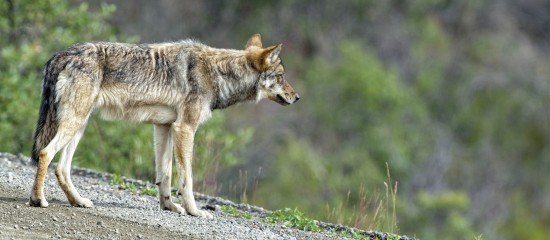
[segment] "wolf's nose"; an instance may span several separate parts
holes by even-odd
[[[296,103],[299,99],[300,101],[300,96],[298,95],[296,95],[294,103],[295,101]]]

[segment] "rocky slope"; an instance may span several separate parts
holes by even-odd
[[[377,232],[361,231],[343,226],[324,223],[317,223],[323,229],[319,232],[303,231],[287,227],[282,224],[269,224],[263,220],[270,211],[257,207],[244,204],[238,204],[219,198],[196,194],[198,204],[204,208],[209,209],[214,216],[214,219],[205,219],[159,210],[157,198],[140,193],[142,188],[156,188],[149,183],[128,179],[124,180],[129,188],[121,189],[120,185],[111,183],[113,175],[82,169],[73,169],[73,181],[83,196],[91,199],[95,203],[93,208],[76,208],[69,205],[62,191],[57,185],[53,169],[49,171],[46,182],[46,196],[50,204],[49,208],[36,208],[25,205],[27,201],[34,178],[35,168],[27,157],[20,155],[16,156],[8,153],[0,153],[0,239],[170,239],[323,239],[346,239],[342,235],[333,232],[353,232],[367,239],[413,239]],[[250,219],[240,218],[220,210],[223,205],[238,209],[239,213],[251,217]]]

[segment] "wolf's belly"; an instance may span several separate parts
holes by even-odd
[[[104,106],[99,109],[103,118],[109,120],[124,120],[136,122],[143,122],[157,124],[164,124],[173,123],[176,119],[176,112],[174,108],[168,106],[154,105],[148,105],[144,106],[137,106],[127,107],[121,108],[117,106]]]

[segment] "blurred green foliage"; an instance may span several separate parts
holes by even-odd
[[[463,191],[449,191],[435,194],[424,192],[418,193],[416,201],[419,212],[415,213],[410,221],[417,224],[429,222],[435,219],[439,220],[423,226],[416,231],[417,236],[423,236],[430,239],[472,239],[476,233],[465,215],[470,205],[470,199]],[[436,232],[439,236],[435,235]]]
[[[273,165],[272,173],[259,187],[257,195],[271,197],[258,199],[260,205],[277,206],[289,201],[319,219],[327,218],[327,211],[319,211],[320,207],[325,206],[329,212],[338,211],[333,220],[343,220],[345,224],[361,226],[371,226],[381,230],[389,231],[392,227],[384,218],[384,213],[391,210],[384,204],[392,199],[379,196],[384,190],[383,181],[386,177],[386,161],[390,164],[393,175],[406,175],[414,160],[421,161],[427,157],[430,149],[418,147],[434,141],[427,130],[429,126],[426,108],[413,89],[399,81],[396,73],[391,69],[384,67],[372,52],[353,41],[342,42],[338,59],[333,64],[321,59],[316,59],[306,68],[303,78],[308,86],[304,95],[309,96],[302,103],[307,114],[316,120],[311,122],[313,129],[319,129],[306,139],[302,139],[292,136],[286,138]],[[321,142],[322,148],[313,148],[309,142]],[[382,213],[379,200],[384,202]],[[348,207],[338,207],[344,202]],[[342,142],[332,142],[338,138]],[[269,195],[273,190],[276,195]]]

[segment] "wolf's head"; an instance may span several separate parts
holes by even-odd
[[[259,73],[259,78],[260,90],[259,97],[260,99],[267,98],[282,105],[288,105],[297,101],[301,98],[294,90],[290,84],[286,81],[284,73],[284,68],[281,60],[279,56],[282,49],[282,44],[271,46],[266,48],[262,48],[261,38],[260,34],[254,34],[248,41],[246,45],[246,49],[248,52],[247,57],[250,63]]]

